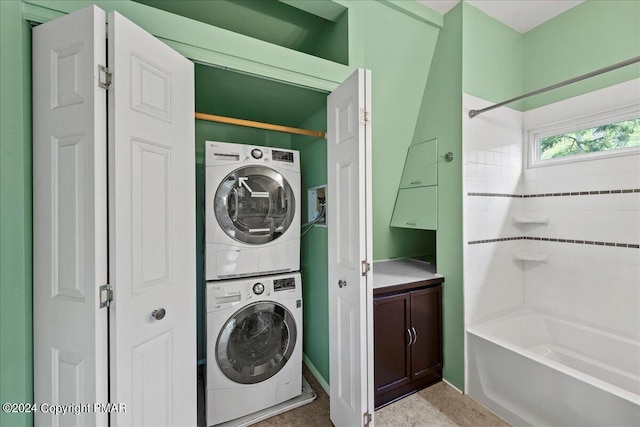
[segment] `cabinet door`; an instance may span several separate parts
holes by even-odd
[[[399,190],[391,222],[392,227],[423,229],[433,230],[437,230],[437,186],[410,188]]]
[[[406,188],[422,186],[432,186],[437,185],[437,139],[424,142],[409,147],[400,184],[400,188]]]
[[[375,356],[374,373],[375,392],[376,396],[406,384],[410,381],[411,374],[410,365],[409,339],[410,293],[404,293],[399,295],[383,296],[374,299],[374,352]],[[376,398],[376,406],[380,404]]]
[[[414,341],[411,347],[411,381],[416,380],[434,372],[434,370],[442,369],[441,318],[441,286],[410,292],[410,298],[411,309],[410,316],[410,328],[413,328],[415,336]]]

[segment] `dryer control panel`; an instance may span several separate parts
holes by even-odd
[[[254,164],[258,165],[283,167],[294,172],[300,172],[299,152],[295,150],[257,146],[224,142],[206,141],[206,166],[217,166],[233,164]]]

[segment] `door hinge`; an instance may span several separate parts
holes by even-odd
[[[365,412],[363,415],[363,426],[366,427],[371,423],[372,419],[372,417],[370,413],[369,412]]]
[[[100,308],[102,308],[109,307],[113,301],[113,290],[110,284],[107,284],[100,286],[99,290],[100,292]]]
[[[112,83],[112,73],[108,71],[110,70],[106,67],[102,65],[98,65],[98,86],[103,89],[108,90],[110,87]]]
[[[366,261],[361,261],[361,274],[362,276],[366,276],[369,271],[370,271],[371,267],[370,263]]]
[[[361,113],[361,122],[364,124],[370,122],[370,112],[363,108],[360,109]]]

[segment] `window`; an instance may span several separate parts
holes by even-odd
[[[637,107],[625,112],[608,112],[594,116],[548,126],[529,131],[529,137],[531,144],[531,159],[530,166],[538,166],[592,159],[596,157],[607,157],[640,152],[640,114]]]

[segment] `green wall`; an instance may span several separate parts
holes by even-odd
[[[524,91],[528,92],[596,70],[640,55],[640,2],[636,0],[622,1],[607,0],[587,1],[524,34]],[[630,66],[525,100],[525,109],[527,110],[640,77],[640,63]]]
[[[349,2],[350,29],[354,45],[349,48],[356,52],[350,65],[372,69],[372,112],[371,117],[373,129],[373,260],[379,260],[433,253],[433,233],[389,227],[408,147],[412,143],[419,112],[423,101],[423,92],[428,77],[439,29],[378,2]]]
[[[0,6],[0,232],[0,402],[29,402],[33,401],[32,346],[32,234],[31,151],[31,80],[30,76],[31,46],[31,30],[22,18],[21,2],[1,1]],[[0,426],[15,426],[30,425],[34,422],[31,415],[7,414],[0,410]]]
[[[437,271],[445,276],[445,282],[443,288],[443,330],[444,362],[443,377],[461,390],[464,390],[464,322],[463,299],[462,204],[462,45],[463,6],[459,4],[444,16],[444,25],[440,32],[435,49],[431,70],[423,95],[423,100],[413,138],[414,144],[438,137],[438,154],[452,152],[456,158],[449,164],[440,158],[438,166],[438,228],[436,235]]]
[[[328,384],[329,380],[328,287],[328,258],[327,227],[313,226],[308,232],[301,237],[301,267],[303,282],[303,294],[304,306],[303,331],[304,341],[303,352],[314,367]],[[302,175],[302,187],[301,224],[308,223],[307,196],[307,189],[321,185],[327,185],[327,148],[325,140],[308,136],[292,135],[292,148],[299,150],[300,154]],[[298,127],[310,129],[326,130],[326,104]]]
[[[344,64],[348,64],[347,38],[346,26],[337,19],[335,23],[286,4],[277,0],[215,0],[215,8],[211,2],[199,0],[133,0],[139,3],[158,8],[254,38]],[[333,43],[330,49],[324,39],[329,38]]]
[[[495,103],[538,89],[638,56],[640,52],[640,3],[636,1],[615,1],[589,0],[577,6],[523,34],[511,29],[468,3],[463,3],[463,92]],[[509,107],[524,111],[640,77],[640,64],[636,64],[509,105]]]
[[[524,62],[523,39],[522,34],[501,23],[468,3],[462,3],[462,52],[463,57],[462,72],[462,92],[494,102],[500,102],[523,94],[524,68]],[[515,104],[510,107],[522,109],[522,105]]]

